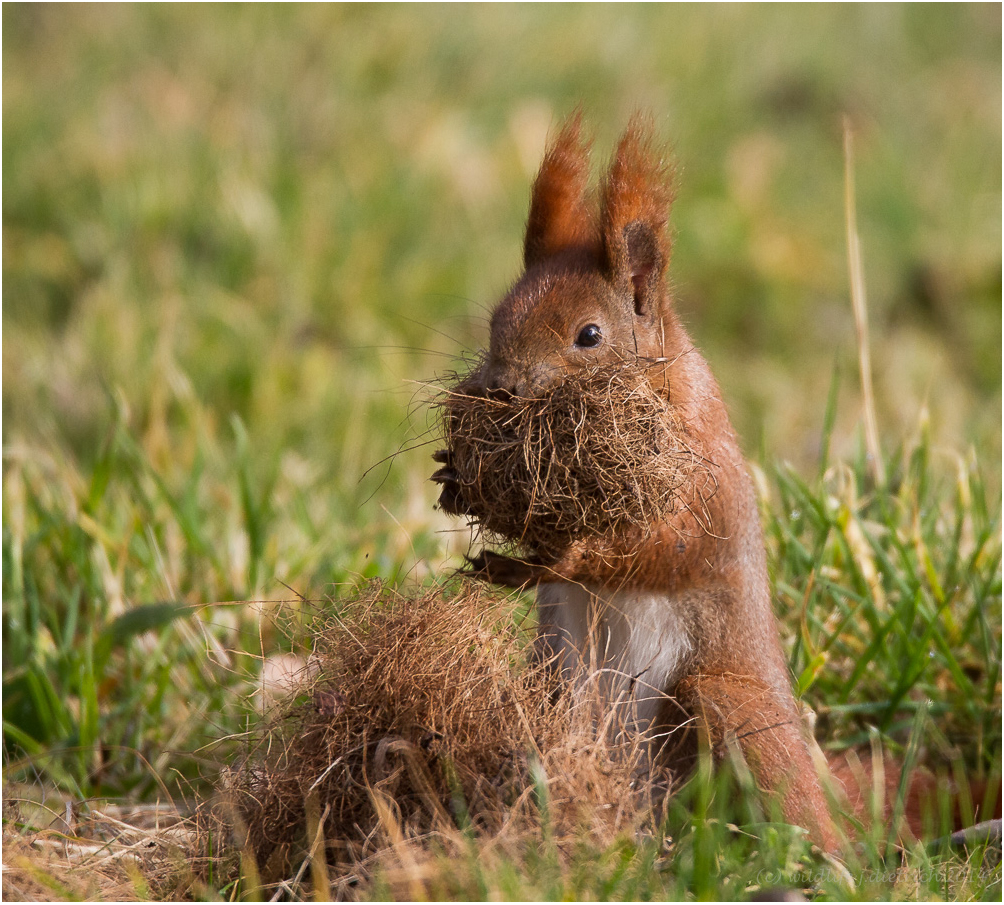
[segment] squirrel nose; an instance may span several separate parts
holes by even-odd
[[[489,398],[497,401],[506,402],[513,398],[521,395],[521,388],[518,381],[513,374],[507,371],[489,374],[486,383],[486,394]]]

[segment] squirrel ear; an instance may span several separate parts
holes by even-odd
[[[566,122],[561,131],[548,148],[533,186],[524,245],[524,264],[527,269],[560,251],[571,248],[596,248],[599,242],[592,215],[586,204],[585,195],[589,173],[589,146],[581,138],[581,115],[577,112]]]
[[[636,315],[649,315],[661,300],[670,254],[670,243],[667,233],[668,216],[674,195],[671,167],[652,148],[651,127],[636,119],[621,139],[611,167],[602,187],[601,204],[601,228],[604,262],[608,276],[615,285],[632,288]]]

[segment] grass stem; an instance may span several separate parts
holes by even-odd
[[[857,226],[854,175],[853,148],[853,134],[849,119],[844,117],[844,152],[845,174],[844,201],[851,297],[855,323],[856,340],[863,399],[865,427],[865,440],[871,474],[877,485],[884,486],[886,482],[885,469],[880,446],[875,407],[868,334],[867,305],[860,242]]]

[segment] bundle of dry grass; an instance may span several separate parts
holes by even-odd
[[[547,783],[552,831],[560,835],[589,822],[588,831],[606,836],[628,829],[646,811],[636,788],[642,749],[637,736],[599,728],[564,695],[554,702],[554,684],[543,667],[527,663],[524,640],[513,619],[513,600],[502,601],[476,586],[431,590],[409,598],[375,585],[339,607],[352,621],[333,618],[315,638],[316,668],[286,712],[263,732],[244,764],[231,771],[212,817],[216,839],[223,820],[236,834],[237,846],[253,855],[266,883],[295,875],[321,848],[327,864],[358,865],[380,858],[380,852],[433,833],[446,845],[462,825],[492,837],[539,818],[536,803],[541,781]]]
[[[542,396],[501,401],[468,392],[470,381],[462,381],[441,400],[446,447],[456,480],[451,492],[459,495],[459,509],[473,517],[490,534],[534,552],[550,552],[582,536],[612,536],[627,528],[646,528],[666,520],[683,505],[680,498],[691,487],[712,482],[710,471],[675,407],[655,388],[665,381],[665,363],[650,365],[637,363],[567,375]]]

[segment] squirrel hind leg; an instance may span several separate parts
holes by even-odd
[[[805,737],[805,729],[792,696],[781,694],[753,675],[719,674],[692,676],[680,683],[676,692],[681,704],[694,718],[699,738],[716,754],[731,749],[740,753],[761,792],[779,801],[782,814],[788,822],[806,829],[811,840],[829,855],[840,855],[842,846]]]

